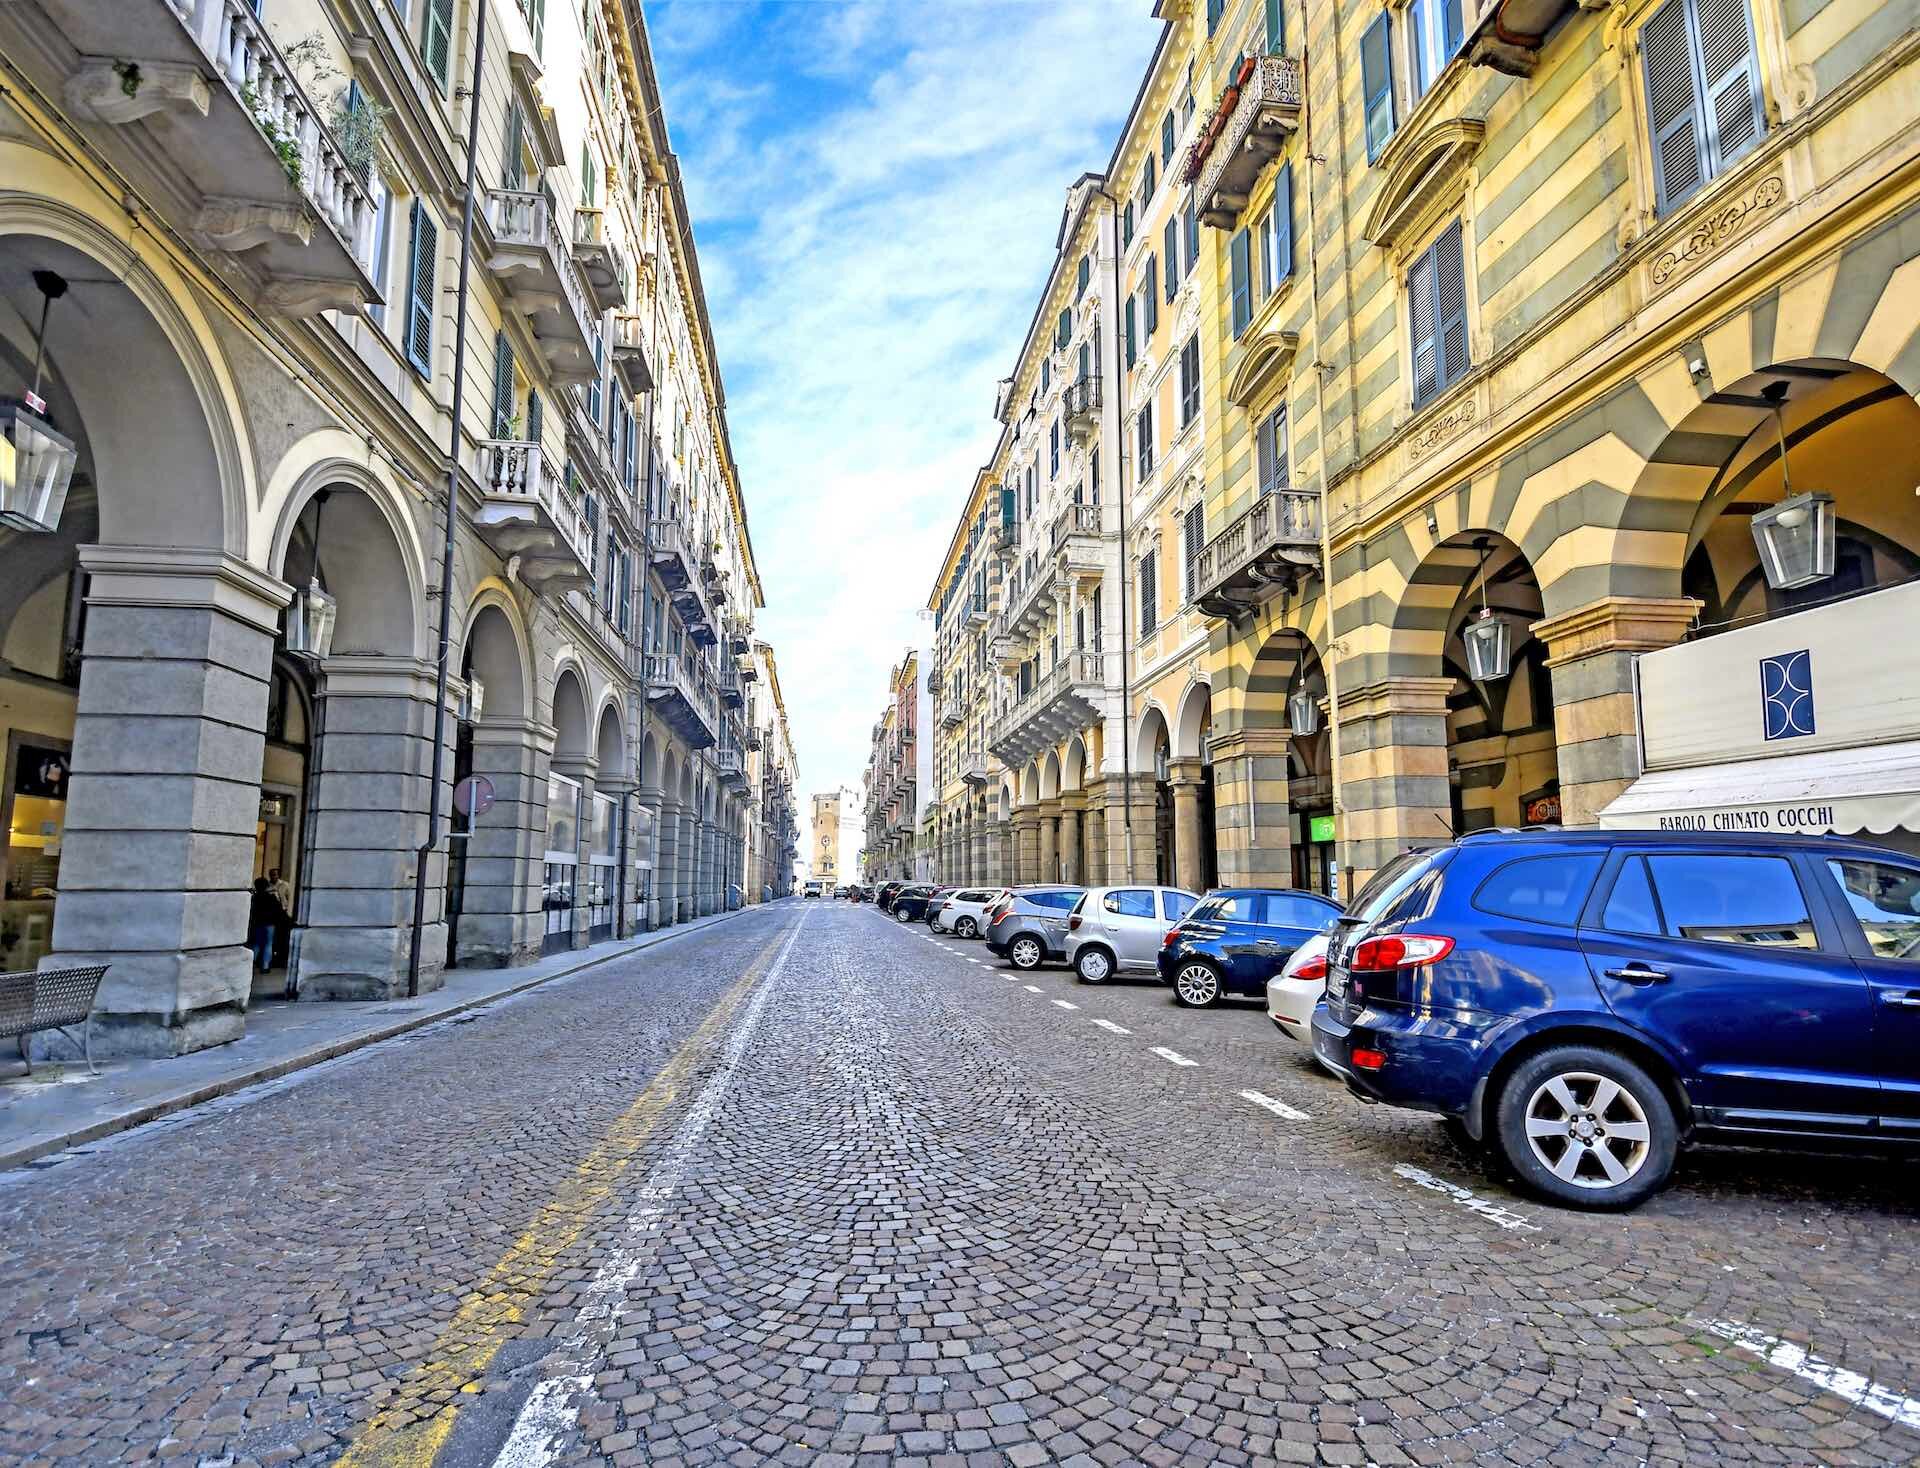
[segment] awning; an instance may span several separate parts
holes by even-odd
[[[1622,829],[1671,829],[1740,832],[1837,833],[1920,831],[1920,740],[1649,772],[1638,780],[1598,814],[1601,826]]]

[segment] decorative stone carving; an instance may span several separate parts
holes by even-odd
[[[1409,465],[1416,464],[1441,446],[1465,431],[1477,420],[1479,413],[1477,393],[1471,391],[1444,414],[1429,421],[1405,441]]]
[[[1739,198],[1713,208],[1693,225],[1681,239],[1655,257],[1650,270],[1651,281],[1655,287],[1663,287],[1738,236],[1758,217],[1776,208],[1785,197],[1785,187],[1781,176],[1774,174],[1760,180]]]
[[[192,232],[197,242],[208,249],[230,252],[244,251],[279,238],[305,247],[311,239],[313,218],[304,208],[236,198],[211,196],[206,199],[193,224]]]
[[[77,115],[112,125],[125,125],[159,112],[172,112],[204,119],[210,106],[210,87],[199,69],[189,64],[86,57],[62,87],[66,103]]]
[[[267,313],[290,318],[304,318],[332,309],[356,311],[365,298],[357,286],[343,280],[283,278],[270,283],[260,294],[258,306]]]

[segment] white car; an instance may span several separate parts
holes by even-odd
[[[1296,1041],[1312,1046],[1310,1024],[1313,1011],[1325,991],[1329,934],[1321,933],[1309,938],[1294,950],[1279,973],[1267,985],[1267,1011],[1274,1024]]]
[[[982,937],[987,927],[986,912],[1006,891],[1001,888],[962,888],[935,900],[935,909],[929,924],[936,932],[951,932],[962,938]]]

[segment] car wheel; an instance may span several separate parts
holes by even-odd
[[[1173,986],[1175,1001],[1184,1007],[1205,1008],[1217,1004],[1223,992],[1219,974],[1211,965],[1198,961],[1190,961],[1179,968],[1175,975]]]
[[[971,917],[962,917],[956,925],[955,930],[956,936],[965,939],[976,938],[978,931],[977,925]]]
[[[1113,970],[1112,958],[1105,950],[1097,946],[1087,945],[1080,950],[1075,961],[1075,968],[1078,979],[1086,984],[1099,984],[1111,977]]]
[[[1523,1186],[1552,1201],[1593,1211],[1634,1207],[1663,1186],[1671,1174],[1678,1150],[1678,1129],[1667,1096],[1646,1069],[1614,1052],[1586,1046],[1567,1046],[1529,1057],[1508,1078],[1496,1102],[1497,1137],[1503,1158]]]
[[[897,921],[903,924],[909,923],[912,917],[903,909],[896,908],[894,912]]]
[[[1030,936],[1023,935],[1014,939],[1009,948],[1008,956],[1015,969],[1026,970],[1036,969],[1044,959],[1044,949],[1038,940]]]

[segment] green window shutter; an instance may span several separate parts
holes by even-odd
[[[407,306],[403,322],[403,345],[406,358],[423,376],[432,377],[432,335],[437,265],[437,229],[421,201],[416,199],[413,205],[412,231],[408,281]]]
[[[1143,327],[1146,337],[1150,340],[1157,328],[1158,318],[1158,261],[1150,255],[1146,264],[1146,278],[1142,295],[1144,318]]]
[[[1126,365],[1130,368],[1134,366],[1137,358],[1136,339],[1136,308],[1134,298],[1129,296],[1125,305],[1124,316],[1124,328]]]
[[[523,160],[524,138],[524,125],[521,107],[517,99],[510,102],[507,110],[502,185],[506,189],[516,191],[524,189],[525,179]]]
[[[1143,208],[1147,206],[1153,196],[1156,185],[1156,171],[1154,154],[1148,153],[1144,161],[1141,204]]]
[[[1166,270],[1164,286],[1165,297],[1170,303],[1177,293],[1179,278],[1179,222],[1177,218],[1168,218],[1163,233],[1163,249],[1166,259]]]
[[[1090,257],[1082,255],[1078,265],[1076,283],[1076,300],[1080,299],[1084,294],[1090,282],[1090,274],[1091,266]]]
[[[422,55],[427,68],[444,94],[448,87],[452,36],[453,0],[427,0],[422,35]]]
[[[1284,17],[1281,0],[1265,0],[1265,44],[1268,55],[1281,53],[1284,43]]]
[[[1122,231],[1122,247],[1130,246],[1134,233],[1134,205],[1130,199],[1123,208],[1121,221]]]
[[[529,441],[537,443],[541,440],[543,428],[543,401],[537,389],[530,388],[527,401],[527,411],[526,436]]]
[[[593,207],[595,203],[595,189],[594,166],[590,143],[583,139],[581,158],[581,198],[584,206]]]
[[[1071,337],[1071,314],[1069,309],[1062,309],[1059,314],[1057,322],[1056,339],[1056,346],[1062,350],[1069,344]]]
[[[543,48],[544,18],[545,0],[531,0],[526,9],[534,46],[537,59]]]
[[[1232,236],[1230,248],[1231,270],[1231,323],[1233,336],[1237,339],[1250,323],[1252,314],[1252,291],[1250,240],[1247,229],[1242,228]]]
[[[491,436],[497,439],[508,438],[514,406],[514,360],[511,346],[504,331],[496,331],[492,412],[493,419]]]
[[[1293,177],[1290,162],[1283,166],[1276,180],[1273,235],[1274,265],[1276,283],[1289,277],[1293,271],[1294,218],[1293,209]]]
[[[1161,160],[1163,165],[1170,165],[1175,143],[1175,125],[1172,111],[1168,110],[1164,115],[1161,127]]]
[[[1388,14],[1382,11],[1368,27],[1363,36],[1361,46],[1364,118],[1368,161],[1375,161],[1394,131],[1395,123],[1391,51]]]

